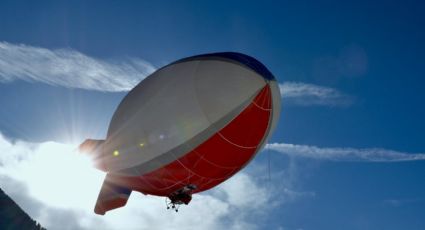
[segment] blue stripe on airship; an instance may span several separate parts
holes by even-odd
[[[263,77],[264,78],[268,80],[275,80],[275,78],[271,72],[260,62],[254,58],[250,56],[241,53],[233,52],[218,52],[220,53],[203,54],[190,57],[179,60],[171,64],[187,61],[206,58],[215,58],[213,57],[230,59],[238,62],[244,65],[253,70]]]

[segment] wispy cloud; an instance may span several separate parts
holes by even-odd
[[[25,45],[18,45],[4,42],[0,42],[0,82],[8,82],[16,80],[22,80],[30,82],[39,82],[57,86],[112,92],[128,91],[149,74],[155,70],[155,67],[146,61],[136,58],[132,58],[109,60],[103,60],[88,56],[72,49],[61,49],[53,50]]]
[[[425,201],[424,200],[423,198],[412,198],[408,199],[404,198],[405,199],[387,199],[382,201],[383,205],[387,206],[396,207],[400,207],[405,205],[417,203],[421,203]]]
[[[346,106],[352,104],[353,98],[337,90],[332,88],[299,82],[286,82],[279,85],[280,91],[283,98],[283,103],[293,104],[297,105],[308,106],[312,105],[323,106]]]
[[[0,42],[0,82],[9,82],[17,80],[21,80],[29,82],[38,82],[56,86],[111,92],[129,91],[143,79],[155,70],[154,66],[148,62],[138,58],[124,58],[107,60],[91,57],[75,50],[71,49],[57,49],[55,50],[21,44],[15,44],[4,42]],[[312,105],[329,106],[344,106],[349,105],[352,101],[351,97],[332,88],[298,82],[286,82],[279,85],[285,103],[306,106]]]
[[[316,159],[322,160],[339,161],[359,161],[382,162],[391,162],[408,161],[425,160],[425,153],[409,153],[379,148],[366,148],[362,149],[352,148],[323,148],[315,146],[303,145],[299,145],[284,143],[272,143],[266,145],[266,149],[268,149],[293,157],[300,157]]]

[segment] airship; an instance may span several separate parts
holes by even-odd
[[[221,52],[187,57],[162,67],[144,79],[125,96],[112,116],[105,140],[86,139],[79,147],[80,151],[89,154],[92,158],[96,167],[107,172],[94,209],[95,214],[103,215],[108,211],[124,206],[133,190],[146,195],[163,196],[167,201],[167,207],[178,211],[179,205],[190,203],[193,194],[205,191],[218,185],[234,175],[249,163],[265,144],[276,126],[280,111],[280,93],[276,79],[266,67],[253,57],[241,53],[231,52]]]

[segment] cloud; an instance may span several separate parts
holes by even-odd
[[[24,182],[16,180],[8,176],[0,175],[0,186],[22,209],[33,218],[37,216],[36,221],[41,223],[42,226],[54,229],[75,230],[80,229],[84,229],[84,227],[97,226],[97,229],[108,229],[104,222],[94,219],[90,219],[88,223],[84,223],[88,220],[82,221],[86,216],[85,213],[73,209],[57,208],[47,205],[33,197],[29,193],[29,189]],[[46,226],[42,224],[46,222]],[[72,196],[70,200],[74,199]]]
[[[131,58],[116,60],[103,60],[88,56],[72,49],[61,49],[53,50],[25,45],[18,45],[4,42],[0,42],[0,82],[10,82],[16,80],[21,80],[29,82],[39,82],[51,85],[92,90],[111,92],[128,91],[149,74],[156,70],[151,64],[143,60],[135,58]]]
[[[266,149],[268,149],[293,157],[300,157],[316,159],[320,160],[341,161],[357,161],[380,162],[393,162],[408,161],[425,160],[425,153],[409,153],[392,150],[377,148],[366,148],[362,149],[352,148],[322,148],[314,146],[304,145],[299,145],[283,143],[272,143],[266,145]]]
[[[268,213],[277,203],[282,195],[272,188],[261,185],[261,180],[250,173],[245,171],[239,173],[213,190],[199,194],[195,194],[190,204],[181,208],[178,213],[166,210],[164,198],[144,195],[137,192],[132,193],[126,207],[109,212],[104,216],[94,215],[93,209],[102,182],[105,174],[93,168],[84,156],[75,152],[75,146],[53,142],[31,143],[17,140],[11,141],[0,134],[0,163],[0,187],[8,194],[33,218],[49,229],[145,229],[153,227],[157,229],[253,229],[260,228],[263,223],[259,219],[266,219]]]
[[[129,58],[110,60],[104,60],[92,57],[71,49],[58,49],[54,50],[20,44],[13,44],[5,42],[0,42],[0,82],[8,82],[19,80],[30,82],[38,82],[56,86],[108,92],[115,92],[128,91],[136,85],[149,74],[155,71],[155,67],[151,64],[141,59],[135,58]],[[288,104],[292,104],[306,106],[310,105],[333,106],[344,106],[349,105],[352,101],[351,97],[331,88],[298,82],[287,82],[279,85],[282,94],[284,99]]]
[[[349,96],[335,89],[327,87],[304,83],[298,82],[286,82],[279,85],[280,91],[283,99],[283,103],[293,104],[297,105],[306,106],[314,105],[321,106],[346,106],[351,104],[353,99]]]

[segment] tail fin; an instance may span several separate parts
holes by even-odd
[[[93,157],[93,161],[95,162],[95,167],[101,170],[106,172],[107,171],[106,167],[102,162],[102,144],[103,144],[105,140],[101,140],[87,139],[79,146],[79,151],[85,154],[87,154]]]
[[[113,177],[108,173],[104,181],[100,192],[98,198],[94,211],[96,214],[103,215],[108,211],[124,206],[125,206],[130,195],[132,190],[118,185],[113,181]]]

